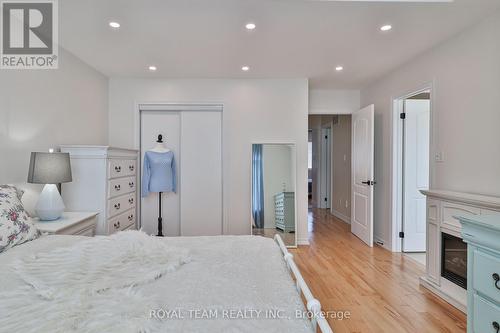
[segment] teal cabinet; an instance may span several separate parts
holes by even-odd
[[[467,283],[467,333],[500,333],[500,217],[495,215],[489,216],[466,215],[457,217],[462,225],[462,236],[464,240],[468,244]]]
[[[281,230],[285,232],[295,232],[295,192],[282,192],[274,195],[275,201],[275,224],[276,228]]]

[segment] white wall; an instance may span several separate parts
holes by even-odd
[[[301,243],[307,242],[307,125],[308,103],[308,79],[270,80],[203,80],[121,79],[110,79],[109,92],[109,140],[111,145],[130,147],[139,147],[134,139],[137,126],[137,102],[204,103],[224,103],[223,123],[224,234],[250,234],[251,230],[251,187],[251,144],[261,142],[289,142],[296,143],[297,166],[296,181],[298,210],[298,238]],[[200,147],[204,143],[200,139]]]
[[[439,151],[444,153],[444,162],[438,163],[431,158],[431,187],[435,188],[500,196],[500,132],[498,128],[500,121],[499,101],[500,95],[500,11],[488,19],[415,59],[398,70],[365,88],[361,92],[362,106],[375,104],[375,181],[376,179],[374,208],[375,218],[375,237],[384,241],[387,247],[392,248],[391,209],[392,167],[391,156],[392,107],[391,100],[419,88],[427,82],[434,82],[434,89],[432,111],[431,157]]]
[[[108,100],[108,82],[107,78],[64,50],[60,48],[59,70],[1,70],[0,77],[0,157],[0,184],[11,183],[26,183],[30,155],[31,151],[45,151],[60,144],[106,144],[108,132],[107,116]]]
[[[292,176],[292,151],[291,146],[283,145],[263,145],[263,173],[264,195],[264,228],[275,228],[275,202],[274,195],[283,191],[283,184],[285,184],[285,189],[289,192],[295,192]]]
[[[360,90],[321,90],[317,89],[315,90],[310,90],[309,95],[309,114],[349,114],[360,109]]]

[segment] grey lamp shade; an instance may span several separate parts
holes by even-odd
[[[28,183],[43,184],[53,184],[70,182],[72,181],[72,177],[69,153],[56,153],[32,152],[31,154],[28,177]]]

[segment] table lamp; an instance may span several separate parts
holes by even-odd
[[[28,178],[28,183],[41,184],[45,184],[36,204],[35,210],[41,221],[49,221],[58,219],[62,214],[65,208],[62,198],[57,188],[56,184],[60,183],[71,182],[72,177],[69,153],[56,153],[32,152],[31,154]]]

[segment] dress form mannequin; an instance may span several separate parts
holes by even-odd
[[[159,134],[156,143],[156,145],[150,150],[159,153],[166,153],[170,151],[165,145],[163,141],[163,137],[162,134]],[[162,237],[164,236],[162,232],[162,192],[158,192],[159,200],[159,204],[158,209],[159,207],[158,218],[158,231],[157,235],[158,237]]]
[[[162,194],[165,192],[176,192],[176,173],[174,152],[166,147],[163,141],[163,136],[159,134],[156,141],[156,145],[151,149],[144,153],[143,168],[143,177],[141,185],[142,197],[146,197],[151,193],[158,193],[158,232],[157,236],[163,236],[162,227]]]
[[[163,137],[160,133],[158,136],[158,140],[156,142],[156,146],[149,150],[152,151],[160,153],[165,153],[170,151],[165,145],[163,141]]]

